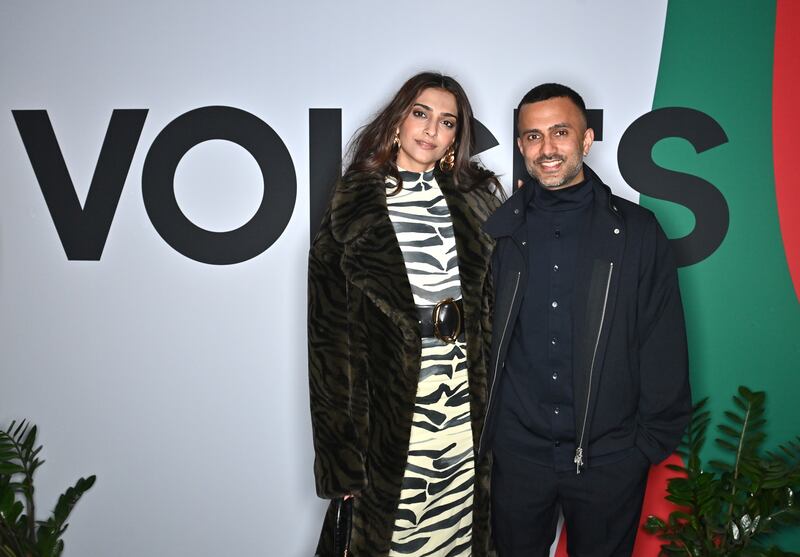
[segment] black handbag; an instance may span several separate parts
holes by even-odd
[[[353,497],[345,499],[337,499],[335,503],[335,513],[334,544],[334,557],[348,557],[350,554],[350,543],[352,523],[352,513]]]

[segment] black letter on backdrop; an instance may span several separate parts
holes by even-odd
[[[12,111],[17,126],[68,260],[100,260],[147,113],[147,109],[113,110],[83,209],[82,208],[61,151],[53,128],[46,110],[16,110]]]
[[[694,213],[696,222],[694,230],[685,237],[671,240],[678,266],[688,266],[699,262],[711,255],[721,244],[725,237],[729,223],[729,211],[725,198],[715,186],[705,180],[692,175],[665,169],[656,165],[652,159],[652,148],[661,140],[672,136],[689,140],[698,154],[729,141],[720,124],[705,113],[693,109],[675,107],[658,109],[642,116],[631,124],[621,138],[618,149],[618,163],[621,174],[628,184],[642,194],[684,205]]]
[[[310,238],[312,242],[315,237],[329,202],[334,184],[341,177],[342,140],[341,109],[327,108],[311,108],[309,112],[309,140],[310,218]]]
[[[489,129],[484,126],[480,121],[473,117],[472,121],[474,132],[474,149],[470,156],[475,156],[492,148],[500,144]]]
[[[145,159],[142,178],[142,188],[145,207],[152,224],[164,240],[177,251],[190,258],[203,263],[222,265],[240,263],[261,254],[279,238],[291,218],[296,199],[297,184],[294,166],[287,148],[275,131],[266,123],[250,113],[233,107],[209,106],[190,111],[178,117],[167,125],[155,139]],[[264,181],[264,193],[261,204],[253,217],[238,229],[224,232],[208,231],[197,226],[188,219],[179,208],[174,191],[174,177],[179,162],[190,149],[202,142],[219,138],[233,142],[247,150],[259,164]]]

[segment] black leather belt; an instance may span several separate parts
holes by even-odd
[[[417,306],[417,314],[420,325],[422,338],[434,337],[447,343],[453,343],[464,337],[463,330],[463,304],[461,299],[455,300],[448,298],[432,306]]]

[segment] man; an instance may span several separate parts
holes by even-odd
[[[675,449],[687,424],[691,409],[684,321],[675,264],[665,236],[651,212],[614,195],[583,162],[592,145],[594,133],[588,126],[584,102],[574,90],[559,84],[543,84],[529,91],[519,104],[517,143],[531,177],[485,224],[484,229],[497,240],[493,265],[495,291],[493,338],[490,356],[491,388],[486,423],[479,447],[480,454],[493,450],[492,500],[494,532],[500,557],[546,556],[555,534],[559,509],[564,514],[569,555],[578,557],[631,555],[650,464],[660,462]]]

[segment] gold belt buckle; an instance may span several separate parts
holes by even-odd
[[[436,303],[433,308],[432,317],[434,328],[434,333],[435,337],[444,342],[450,344],[455,343],[461,331],[461,315],[457,305],[453,298],[448,298]],[[440,323],[439,316],[442,306],[448,304],[453,306],[458,317],[454,333],[451,335],[442,335],[439,326]]]

